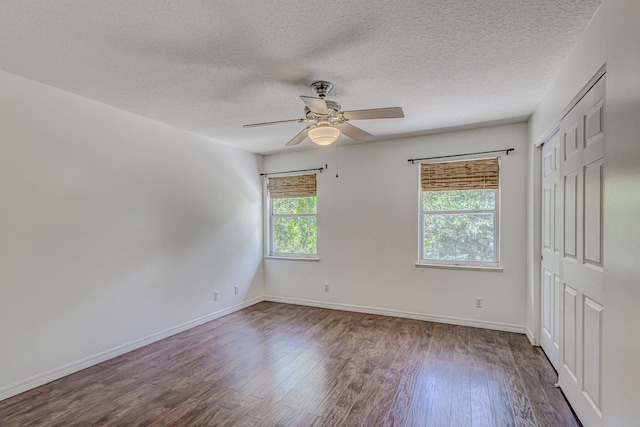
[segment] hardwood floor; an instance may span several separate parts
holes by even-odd
[[[556,374],[540,349],[531,346],[524,335],[373,315],[264,302],[0,402],[0,425],[6,426],[340,426],[579,426],[559,389],[555,389]]]

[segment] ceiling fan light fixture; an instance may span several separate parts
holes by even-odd
[[[312,89],[319,97],[300,96],[301,101],[305,104],[304,117],[299,119],[282,120],[244,125],[244,128],[291,122],[304,123],[311,123],[285,144],[288,146],[296,146],[309,138],[315,145],[326,146],[333,144],[342,133],[356,142],[364,142],[370,139],[373,135],[347,122],[355,120],[402,118],[404,114],[401,107],[392,107],[361,110],[341,111],[341,105],[337,102],[324,99],[333,86],[330,82],[322,81],[317,81],[311,84]]]
[[[317,123],[319,124],[309,130],[308,135],[312,142],[318,145],[322,146],[326,146],[331,144],[336,141],[340,134],[340,130],[332,126],[327,123]]]

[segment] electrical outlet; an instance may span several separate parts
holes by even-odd
[[[324,283],[324,292],[329,292],[330,290],[329,283]]]
[[[219,293],[219,291],[214,291],[213,295],[214,299],[214,301],[218,301],[220,296]]]
[[[234,292],[236,295],[239,294],[239,285],[235,285],[234,288]]]
[[[481,297],[476,297],[475,300],[475,307],[478,308],[482,308],[483,306],[483,298]]]

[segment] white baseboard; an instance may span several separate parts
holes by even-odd
[[[539,345],[533,332],[528,328],[526,328],[526,333],[527,337],[532,345],[534,346],[538,346]]]
[[[232,313],[263,301],[264,297],[258,297],[198,318],[156,333],[96,354],[31,377],[5,387],[0,388],[0,401],[5,399],[79,371],[158,341]]]
[[[365,313],[427,321],[487,329],[526,334],[526,326],[497,322],[485,321],[455,317],[451,316],[433,315],[397,310],[354,305],[319,301],[272,296],[266,295],[263,300],[267,301],[317,307],[330,309]]]

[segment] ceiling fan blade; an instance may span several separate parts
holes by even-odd
[[[301,99],[307,106],[312,112],[325,115],[329,113],[327,105],[324,99],[304,96],[300,96]]]
[[[304,129],[299,133],[291,140],[285,145],[287,146],[291,146],[300,144],[307,136],[309,131],[310,127],[308,127]]]
[[[291,119],[289,120],[285,120],[268,122],[251,124],[243,125],[243,128],[247,128],[254,127],[269,125],[276,124],[292,122],[302,123],[307,119]]]
[[[357,127],[345,122],[340,123],[335,125],[341,132],[357,142],[363,142],[367,140],[373,136],[373,135]]]
[[[403,118],[404,114],[401,107],[391,107],[389,108],[370,109],[364,110],[360,110],[346,111],[342,113],[344,118],[348,120],[380,119],[389,118]]]

